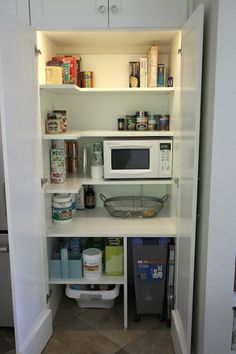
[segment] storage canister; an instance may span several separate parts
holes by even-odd
[[[130,131],[136,130],[136,116],[134,115],[126,115],[126,129]]]
[[[81,77],[81,86],[84,88],[92,88],[93,86],[93,72],[91,71],[84,71],[80,73]]]
[[[72,199],[70,194],[55,194],[53,197],[52,212],[52,216],[53,222],[62,224],[70,222],[72,219]]]
[[[83,251],[83,265],[84,277],[91,280],[99,278],[102,276],[102,251],[96,248],[89,248]]]
[[[137,111],[139,112],[136,112],[136,130],[141,131],[147,130],[148,124],[148,112],[141,111]]]

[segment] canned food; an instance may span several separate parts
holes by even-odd
[[[92,88],[93,86],[93,72],[91,71],[85,71],[80,73],[81,77],[81,87],[86,88]]]
[[[136,130],[139,131],[143,131],[147,130],[147,124],[141,123],[136,123]]]
[[[67,169],[69,173],[73,173],[77,172],[78,168],[78,156],[77,141],[70,141],[66,143],[67,147]]]
[[[126,129],[130,131],[136,130],[136,116],[134,115],[128,116],[130,115],[126,115]]]
[[[65,162],[65,154],[64,150],[60,149],[51,149],[50,154],[50,167],[51,183],[62,183],[64,182],[66,177]]]
[[[53,110],[53,113],[58,113],[62,115],[62,120],[61,124],[62,132],[66,132],[67,128],[67,114],[66,110]]]
[[[148,130],[152,131],[156,130],[157,126],[157,120],[155,115],[152,115],[148,117]]]
[[[137,111],[136,113],[136,117],[147,117],[148,116],[148,112],[146,111]]]
[[[60,113],[48,113],[47,115],[46,128],[46,132],[49,134],[55,134],[62,133],[63,131],[62,124],[63,126],[62,114]]]
[[[166,131],[170,130],[169,129],[169,115],[157,115],[157,130]]]

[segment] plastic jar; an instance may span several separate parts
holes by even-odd
[[[62,224],[70,222],[72,219],[72,198],[70,194],[57,194],[53,196],[52,213],[52,219],[54,223],[60,223]]]
[[[99,278],[102,276],[102,251],[96,248],[89,248],[85,250],[84,250],[82,255],[83,259],[83,267],[84,277],[91,280]]]

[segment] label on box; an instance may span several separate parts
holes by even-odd
[[[162,280],[164,279],[165,271],[165,263],[162,261],[148,260],[137,260],[136,267],[136,273],[137,279],[142,280]]]

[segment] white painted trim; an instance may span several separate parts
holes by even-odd
[[[124,329],[127,329],[128,327],[128,279],[127,262],[127,237],[124,237],[123,240],[124,259]]]
[[[184,337],[184,331],[182,327],[181,320],[179,320],[177,311],[173,309],[172,314],[171,333],[172,336],[175,353],[176,354],[186,354],[187,352],[187,350],[185,346],[186,340]]]
[[[47,309],[40,317],[40,318],[36,320],[34,326],[31,328],[30,333],[28,333],[26,337],[28,339],[20,346],[19,350],[19,354],[39,354],[41,353],[52,334],[52,317],[51,310]]]

